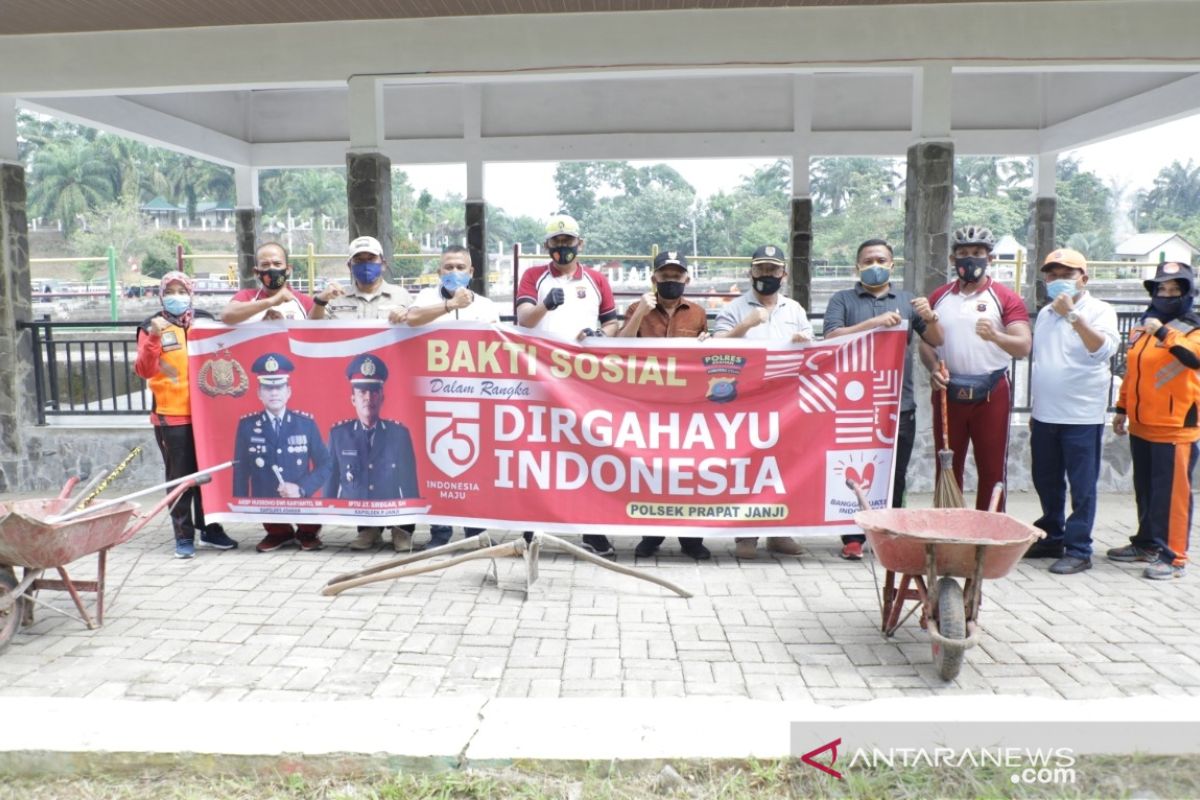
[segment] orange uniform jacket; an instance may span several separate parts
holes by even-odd
[[[160,417],[190,417],[190,403],[188,365],[187,330],[174,324],[165,330],[160,337],[150,336],[148,330],[150,322],[149,318],[138,330],[138,353],[135,370],[138,375],[146,380],[153,395],[153,412]],[[194,318],[212,318],[208,313],[196,309]]]
[[[1161,327],[1154,336],[1146,335],[1140,328],[1135,330],[1127,355],[1127,367],[1117,403],[1117,413],[1127,413],[1130,433],[1148,441],[1166,443],[1185,443],[1200,441],[1200,319],[1190,314]]]

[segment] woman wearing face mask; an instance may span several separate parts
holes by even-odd
[[[163,276],[160,283],[162,310],[144,322],[138,329],[138,352],[134,371],[147,381],[153,397],[150,418],[164,462],[166,479],[173,480],[198,471],[191,423],[188,366],[187,333],[196,318],[212,318],[211,314],[193,307],[192,280],[182,272],[172,271]],[[223,550],[237,547],[237,542],[229,538],[219,524],[205,524],[199,488],[194,487],[182,495],[170,510],[177,558],[192,558],[195,551],[195,533],[200,531],[200,546]]]
[[[1200,316],[1193,311],[1194,275],[1191,266],[1177,261],[1160,264],[1154,278],[1143,282],[1152,299],[1140,326],[1131,331],[1126,370],[1112,426],[1117,435],[1129,434],[1139,526],[1129,545],[1107,551],[1108,559],[1121,562],[1149,562],[1142,575],[1149,579],[1168,580],[1185,576],[1192,512],[1192,476],[1197,459],[1200,434]]]

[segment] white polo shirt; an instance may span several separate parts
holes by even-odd
[[[475,293],[472,303],[461,309],[453,309],[448,313],[434,319],[430,324],[435,324],[453,321],[473,321],[485,323],[498,323],[500,319],[499,306],[489,298]],[[422,289],[413,301],[412,308],[444,307],[445,299],[441,294],[439,285]]]
[[[989,277],[983,288],[970,294],[963,294],[957,280],[934,289],[929,298],[931,307],[937,312],[944,335],[944,344],[937,348],[940,359],[944,359],[951,374],[978,375],[992,373],[1010,366],[1013,358],[997,344],[982,339],[976,332],[976,323],[981,319],[991,320],[995,328],[1003,333],[1009,325],[1018,322],[1029,323],[1029,316],[1021,297],[1007,287],[994,281]]]
[[[1075,313],[1094,330],[1102,334],[1105,342],[1094,352],[1089,352],[1073,325],[1046,305],[1039,313],[1034,328],[1031,388],[1033,417],[1041,422],[1056,424],[1103,425],[1106,420],[1111,381],[1110,359],[1116,351],[1120,340],[1115,309],[1110,305],[1085,292],[1075,303]]]
[[[548,264],[528,268],[521,277],[516,300],[517,306],[527,303],[541,304],[553,288],[562,288],[564,292],[564,304],[544,314],[538,324],[529,329],[573,342],[583,329],[597,329],[602,324],[618,318],[611,287],[606,277],[599,271],[579,265],[571,276],[560,275]]]

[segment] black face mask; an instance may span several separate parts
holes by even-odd
[[[277,290],[286,285],[287,270],[273,269],[263,271],[259,272],[259,281],[268,289],[273,290]]]
[[[783,278],[778,276],[762,276],[764,277],[753,278],[752,284],[755,291],[762,295],[767,296],[772,295],[778,292],[782,285]]]
[[[655,284],[656,292],[659,297],[668,300],[675,300],[679,298],[683,295],[685,288],[685,282],[679,281],[660,281]]]
[[[1167,321],[1175,319],[1191,310],[1194,298],[1190,295],[1177,297],[1154,297],[1151,301],[1151,307],[1163,321]]]
[[[568,265],[574,261],[578,252],[577,246],[566,245],[562,245],[548,248],[548,253],[555,264],[562,266]]]
[[[973,283],[982,279],[986,272],[988,265],[988,257],[957,257],[954,261],[957,274],[960,279],[967,283]]]

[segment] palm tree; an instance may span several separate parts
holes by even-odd
[[[344,172],[340,170],[309,170],[290,170],[280,182],[283,204],[297,216],[312,218],[313,242],[316,249],[323,252],[324,244],[324,222],[326,217],[331,217],[339,222],[344,221],[347,213],[347,192]]]
[[[1154,187],[1147,196],[1146,209],[1153,215],[1164,212],[1183,219],[1200,215],[1200,168],[1190,158],[1186,165],[1176,161],[1161,170],[1154,182]]]
[[[234,182],[231,170],[203,160],[173,154],[167,158],[163,171],[175,198],[184,197],[186,202],[187,214],[189,225],[194,221],[198,199],[202,196],[214,196],[219,200],[231,201],[233,198]]]
[[[39,149],[34,156],[31,172],[30,204],[36,215],[59,219],[67,236],[74,231],[79,216],[101,204],[112,201],[116,196],[107,165],[102,159],[98,159],[91,145],[80,140],[68,140],[53,143]]]

